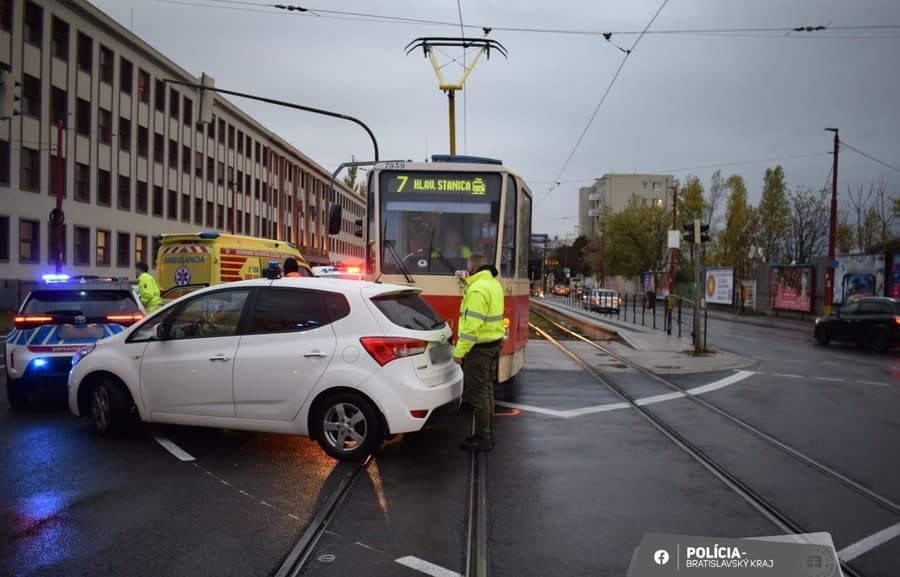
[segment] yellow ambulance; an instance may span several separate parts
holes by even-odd
[[[300,266],[300,275],[313,276],[311,269],[294,244],[289,242],[207,231],[208,232],[164,234],[160,235],[161,242],[157,257],[157,277],[161,292],[169,291],[175,287],[204,286],[248,279],[259,278],[273,260],[281,267],[288,256],[296,259]],[[174,293],[170,292],[167,299],[174,298]]]

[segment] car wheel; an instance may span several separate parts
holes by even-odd
[[[128,409],[129,403],[121,385],[109,379],[103,379],[96,384],[91,393],[91,417],[95,430],[100,434],[106,436],[113,436],[122,431],[128,419]]]
[[[334,458],[343,461],[357,461],[363,459],[378,449],[385,437],[378,412],[367,399],[358,394],[347,392],[328,397],[318,404],[313,429],[316,438],[324,451]]]
[[[817,343],[824,346],[829,344],[830,340],[826,327],[821,326],[816,328],[814,333],[815,339]]]
[[[874,330],[869,340],[869,347],[876,352],[884,352],[887,348],[888,336],[887,331],[880,327]]]
[[[20,410],[27,408],[30,395],[31,395],[31,387],[25,382],[14,382],[7,373],[6,385],[7,391],[7,399],[12,410]]]

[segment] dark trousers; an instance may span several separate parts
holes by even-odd
[[[476,345],[463,357],[464,385],[464,392],[463,399],[469,402],[473,408],[475,424],[475,434],[492,438],[494,431],[493,413],[494,409],[494,383],[496,379],[501,347],[501,342]]]

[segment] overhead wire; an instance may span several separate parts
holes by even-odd
[[[849,149],[874,162],[892,170],[900,172],[900,168],[898,167],[883,161],[856,148],[849,144],[844,141],[840,141],[841,146]]]
[[[467,150],[467,97],[468,91],[463,90],[463,148],[464,154]],[[457,4],[459,20],[459,24],[462,38],[465,39],[465,27],[463,21],[461,6],[461,0],[457,0]],[[466,52],[466,48],[464,44],[463,49],[463,69],[465,69],[467,65]]]

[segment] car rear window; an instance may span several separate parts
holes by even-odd
[[[63,316],[71,315],[75,316],[80,315],[87,317],[102,317],[115,313],[133,313],[140,312],[140,308],[130,292],[125,290],[95,290],[74,289],[70,290],[56,290],[36,291],[32,292],[22,311],[25,315],[44,314]]]
[[[371,299],[373,303],[391,322],[401,327],[414,330],[431,330],[445,326],[445,322],[424,299],[414,292],[405,292],[380,295]]]

